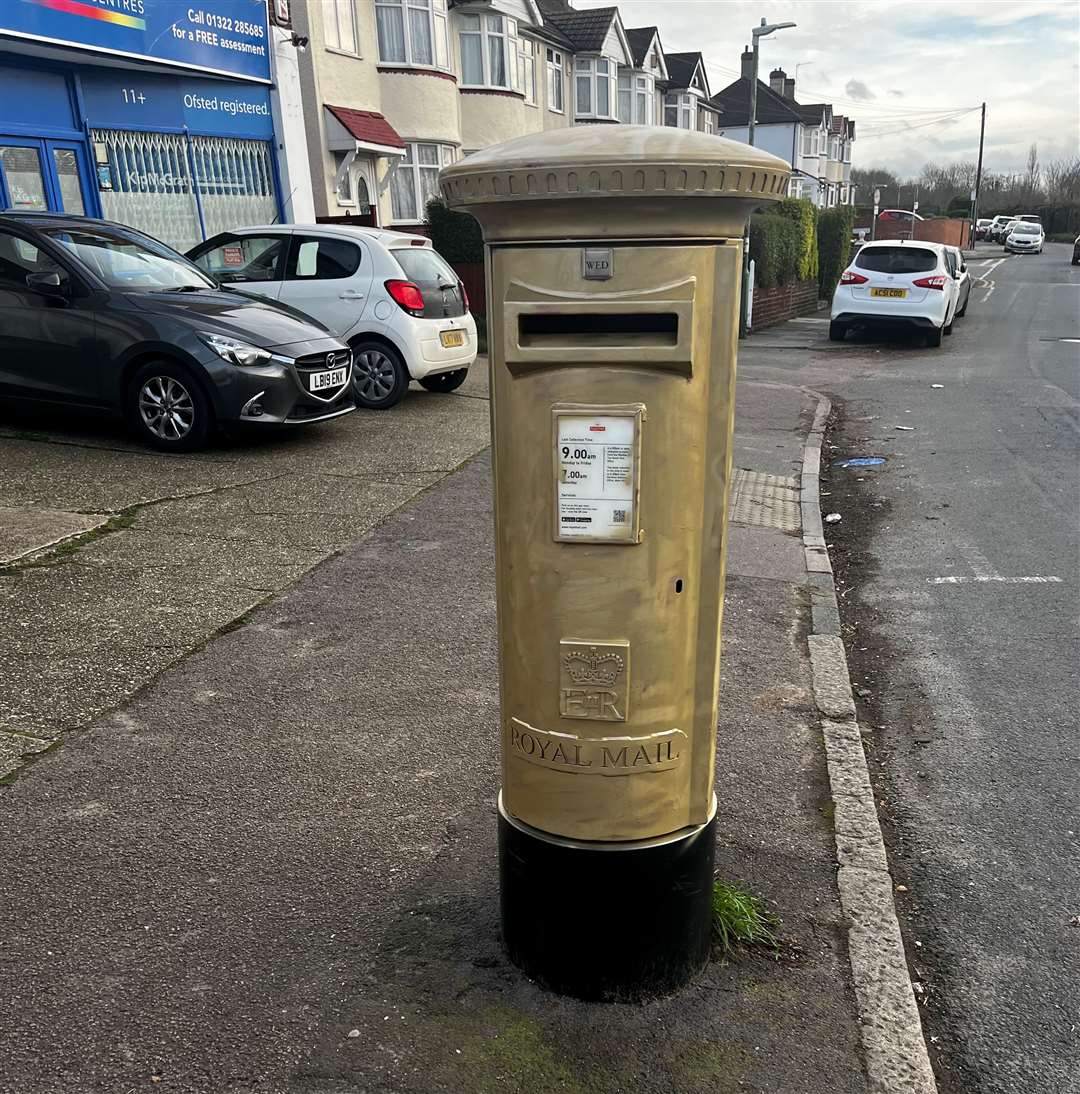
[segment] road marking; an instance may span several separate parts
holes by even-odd
[[[957,576],[948,576],[932,578],[928,578],[928,583],[937,585],[948,584],[987,583],[1022,584],[1039,584],[1062,583],[1062,579],[1057,576],[1045,576],[1039,575],[1010,577],[995,574],[993,575]]]
[[[995,283],[991,282],[988,290],[980,302],[984,304],[986,303],[996,287]]]
[[[978,580],[998,580],[1002,577],[983,554],[976,548],[969,544],[958,544],[958,548],[965,557],[973,573]]]

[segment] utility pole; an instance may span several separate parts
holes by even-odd
[[[975,185],[973,194],[969,245],[974,248],[975,242],[975,232],[978,216],[978,212],[984,149],[986,114],[986,103],[982,102],[981,109],[980,138]]]

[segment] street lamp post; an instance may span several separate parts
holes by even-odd
[[[756,123],[757,92],[759,63],[759,39],[781,29],[792,28],[798,25],[793,22],[786,22],[778,24],[767,24],[763,16],[760,25],[752,29],[752,68],[748,130],[748,143],[753,146],[754,142]]]
[[[763,16],[759,26],[752,29],[752,70],[750,86],[750,96],[748,126],[748,144],[754,145],[756,118],[759,60],[759,39],[778,30],[795,27],[796,23],[790,22],[775,24],[767,24]],[[752,290],[749,274],[749,221],[744,233],[743,264],[743,299],[740,308],[739,337],[745,337],[747,331],[746,308],[746,301]]]

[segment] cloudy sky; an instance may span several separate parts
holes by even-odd
[[[979,113],[953,113],[987,102],[986,166],[993,171],[1023,170],[1031,142],[1037,143],[1041,161],[1080,154],[1080,0],[904,0],[761,0],[617,0],[625,26],[658,25],[664,49],[673,52],[701,50],[707,60],[709,84],[714,93],[738,76],[740,53],[763,16],[771,23],[793,21],[799,25],[761,40],[761,78],[776,66],[797,74],[796,97],[801,102],[827,101],[856,120],[855,167],[887,166],[903,174],[916,174],[925,163],[977,158]],[[609,5],[613,0],[571,0],[579,8]]]

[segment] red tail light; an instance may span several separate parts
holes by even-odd
[[[469,299],[464,284],[459,281],[459,286],[464,307],[466,312],[470,311]]]
[[[850,285],[863,284],[867,282],[868,278],[852,271],[848,270],[843,272],[840,279],[840,284],[845,285]]]
[[[935,275],[930,277],[920,278],[913,281],[913,285],[916,286],[930,289],[943,290],[948,278],[943,275]]]
[[[417,285],[409,281],[397,280],[389,280],[384,283],[387,291],[398,305],[407,312],[414,315],[422,315],[424,308],[424,300],[422,292]]]

